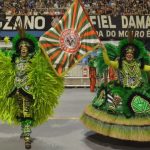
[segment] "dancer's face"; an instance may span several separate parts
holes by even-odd
[[[28,47],[26,45],[22,45],[21,48],[21,56],[23,57],[27,57],[28,55]]]
[[[134,58],[134,54],[135,48],[131,46],[127,47],[126,51],[125,58],[128,62],[131,62]]]
[[[134,58],[134,56],[132,52],[126,52],[125,59],[129,62],[131,62]]]

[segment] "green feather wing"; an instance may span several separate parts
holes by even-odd
[[[10,93],[14,86],[15,71],[14,70],[13,66],[11,62],[11,58],[9,56],[5,56],[5,54],[1,52],[0,53],[0,100],[3,96],[3,98],[7,98],[5,97]]]
[[[0,52],[0,119],[3,121],[8,121],[6,122],[11,123],[11,120],[14,119],[14,115],[13,115],[15,111],[15,107],[10,107],[15,105],[15,103],[14,99],[10,98],[8,98],[9,92],[10,94],[14,86],[15,71],[11,62],[11,58],[8,56],[7,56],[2,52]]]
[[[9,57],[10,55],[10,58],[13,54],[13,51],[11,50],[4,49],[0,49],[0,53],[3,53],[4,55]]]
[[[32,62],[30,68],[29,67],[30,72],[28,75],[29,81],[28,79],[28,84],[31,85],[30,93],[32,94],[34,101],[32,108],[34,115],[34,126],[35,126],[42,123],[48,119],[53,113],[54,108],[55,108],[58,103],[58,99],[62,93],[64,88],[63,78],[62,77],[58,77],[48,63],[44,57],[41,53],[38,53],[32,60]]]

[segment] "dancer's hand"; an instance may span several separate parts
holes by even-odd
[[[101,51],[106,51],[105,45],[102,43],[100,43],[100,48],[103,50]]]

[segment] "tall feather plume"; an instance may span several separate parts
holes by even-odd
[[[16,22],[17,26],[16,28],[19,33],[20,37],[23,38],[25,37],[25,30],[24,25],[24,21],[22,21],[22,25],[23,26],[19,25],[18,21]]]
[[[132,31],[131,27],[128,31],[128,42],[131,44],[132,43],[134,39],[135,33],[136,32]]]

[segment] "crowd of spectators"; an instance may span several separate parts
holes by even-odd
[[[103,15],[101,14],[108,15],[115,15],[113,16],[122,15],[149,15],[150,13],[150,0],[81,0],[85,8],[88,12],[90,14],[94,14]],[[3,10],[6,15],[53,15],[59,15],[64,14],[64,13],[71,4],[73,0],[5,0],[3,6]]]

